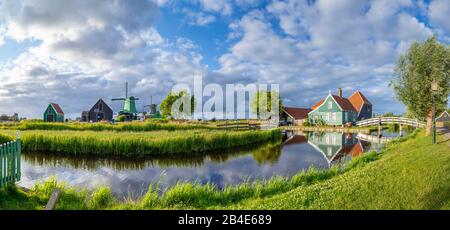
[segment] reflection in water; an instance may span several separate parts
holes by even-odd
[[[346,162],[350,160],[355,157],[362,155],[362,153],[369,149],[370,143],[356,139],[356,134],[349,134],[333,132],[329,133],[321,132],[312,132],[308,134],[308,143],[315,147],[317,151],[323,154],[327,161],[330,166],[336,164]]]
[[[330,133],[310,132],[312,133],[287,133],[282,145],[270,144],[257,148],[215,153],[185,157],[169,158],[142,158],[132,159],[110,158],[99,158],[75,156],[64,156],[30,153],[22,155],[22,179],[19,183],[23,186],[30,187],[36,183],[47,179],[51,176],[56,176],[59,181],[67,181],[70,185],[92,189],[102,185],[108,185],[117,197],[138,197],[145,193],[150,183],[159,183],[162,191],[180,181],[198,182],[202,184],[213,183],[219,188],[232,184],[236,184],[257,179],[267,179],[275,175],[289,177],[312,167],[319,168],[327,168],[331,166],[348,160],[359,155],[373,147],[369,142],[361,141],[356,138],[354,134]]]
[[[84,156],[58,155],[42,153],[31,153],[23,154],[23,158],[27,163],[47,167],[64,167],[80,169],[91,171],[95,171],[100,167],[107,167],[117,171],[130,170],[141,170],[146,168],[155,167],[166,168],[177,167],[196,168],[201,167],[208,161],[219,164],[246,154],[252,153],[253,157],[258,163],[263,164],[267,162],[272,163],[276,163],[281,153],[281,146],[277,144],[268,144],[255,148],[248,148],[248,150],[242,149],[225,153],[214,153],[199,155],[176,157],[171,157],[128,158],[112,157],[108,158],[92,156]]]

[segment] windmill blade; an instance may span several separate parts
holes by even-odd
[[[110,100],[113,101],[125,100],[125,98],[115,98],[113,99]]]
[[[134,100],[139,100],[139,98],[133,98],[135,99],[131,99]]]

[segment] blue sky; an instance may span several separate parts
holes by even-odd
[[[43,110],[49,102],[58,102],[70,117],[75,117],[95,103],[98,98],[110,99],[123,94],[123,82],[129,81],[132,94],[142,98],[137,107],[148,104],[151,95],[157,103],[177,83],[191,83],[193,75],[199,72],[204,73],[204,81],[208,83],[278,83],[285,105],[308,107],[326,95],[330,90],[336,93],[338,86],[343,88],[345,97],[360,89],[372,102],[376,112],[404,113],[404,107],[396,100],[393,92],[388,86],[398,54],[405,52],[412,42],[424,40],[434,34],[441,43],[450,43],[449,2],[444,0],[423,1],[401,0],[397,1],[383,0],[374,1],[354,0],[204,0],[181,1],[161,0],[111,1],[0,0],[0,113],[11,114],[15,112],[27,117],[40,117]],[[113,102],[112,107],[117,110],[121,106]]]

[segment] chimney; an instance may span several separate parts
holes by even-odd
[[[342,94],[342,88],[338,88],[338,96],[340,97],[344,96]]]

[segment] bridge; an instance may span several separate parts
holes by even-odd
[[[372,126],[386,124],[396,124],[410,126],[420,128],[425,127],[425,123],[415,119],[406,118],[402,117],[375,117],[377,118],[372,118],[356,122],[356,126],[364,127],[365,126]]]

